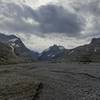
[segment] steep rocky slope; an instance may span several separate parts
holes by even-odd
[[[1,63],[7,62],[11,63],[10,62],[14,63],[17,62],[15,63],[22,62],[30,62],[38,59],[38,53],[30,50],[27,48],[21,40],[21,39],[13,35],[8,35],[0,34],[0,55]]]

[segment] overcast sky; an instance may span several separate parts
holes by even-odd
[[[94,37],[100,37],[100,0],[0,0],[0,32],[2,32],[8,34],[14,34],[21,38],[27,47],[33,50],[37,51],[41,51],[45,49],[54,44],[56,44],[64,46],[67,48],[73,48],[77,46],[85,44],[90,42],[90,40]]]

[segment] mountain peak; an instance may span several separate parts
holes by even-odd
[[[35,52],[28,49],[24,44],[20,38],[14,35],[6,35],[1,33],[0,36],[0,43],[6,44],[8,46],[12,49],[13,54],[14,54],[18,57],[22,58],[23,60],[25,57],[25,61],[26,59],[29,60],[37,60],[38,55],[39,54]]]
[[[2,33],[0,33],[0,42],[7,43],[10,39],[19,38],[14,35],[6,35]]]
[[[54,45],[50,47],[42,52],[39,58],[41,60],[49,60],[54,59],[60,57],[62,57],[64,53],[64,52],[66,49],[62,46],[54,44]]]
[[[54,45],[50,47],[50,49],[55,50],[59,49],[57,50],[62,50],[66,49],[62,46],[54,44]]]
[[[55,43],[54,45],[49,48],[51,49],[58,49],[58,47]]]

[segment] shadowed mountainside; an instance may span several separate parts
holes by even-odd
[[[91,44],[88,44],[81,46],[71,49],[65,49],[64,47],[55,45],[50,47],[41,53],[40,58],[39,56],[40,60],[44,60],[45,62],[45,60],[52,61],[58,61],[73,62],[100,62],[100,38],[93,38],[91,42],[89,43]]]
[[[53,61],[57,62],[55,61],[68,62],[100,62],[100,38],[93,38],[91,42],[88,44],[81,46],[71,49],[66,49],[62,46],[56,45],[54,45],[45,50],[41,53],[40,54],[36,52],[29,50],[24,44],[21,40],[21,39],[13,35],[9,35],[8,37],[8,35],[0,34],[0,52],[1,50],[0,58],[0,62],[4,63],[5,61],[6,63],[8,59],[8,62],[21,62],[19,61],[24,62],[41,61]]]
[[[21,39],[13,35],[9,35],[8,37],[8,35],[0,34],[0,55],[1,63],[6,63],[6,62],[10,63],[11,61],[11,63],[26,62],[30,62],[38,59],[38,53],[30,50],[27,48],[21,40]]]

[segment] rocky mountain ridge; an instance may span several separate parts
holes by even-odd
[[[71,49],[67,49],[62,46],[54,44],[54,45],[45,50],[41,53],[40,54],[27,48],[21,40],[21,39],[16,36],[12,35],[8,35],[0,34],[0,60],[1,62],[5,62],[8,60],[6,59],[11,59],[11,62],[14,58],[16,62],[21,60],[25,62],[36,61],[56,61],[73,62],[83,62],[87,61],[92,62],[100,62],[100,38],[93,38],[90,43],[82,46],[79,46],[75,48]]]
[[[2,53],[2,51],[6,53],[4,54],[6,54],[7,51],[9,51],[8,55],[10,52],[10,56],[8,57],[7,55],[2,55],[4,57],[5,58],[9,59],[9,60],[13,58],[14,60],[15,58],[15,62],[20,62],[18,61],[24,62],[28,62],[33,61],[38,59],[38,53],[34,51],[29,50],[24,44],[21,40],[21,39],[13,35],[5,35],[1,33],[0,36],[0,47],[1,55]],[[3,47],[3,50],[2,49]],[[10,49],[7,49],[8,48]]]

